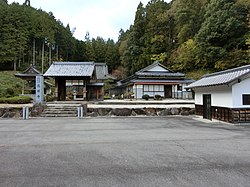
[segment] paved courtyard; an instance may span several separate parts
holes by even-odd
[[[88,118],[84,119],[64,118],[57,119],[41,118],[26,120],[0,119],[0,187],[19,186],[27,187],[44,186],[88,186],[142,187],[166,186],[211,187],[223,186],[227,187],[250,186],[250,126],[234,126],[222,123],[211,123],[192,119],[192,117],[174,117],[154,118]]]

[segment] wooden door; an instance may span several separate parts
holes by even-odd
[[[172,98],[172,85],[166,85],[164,86],[165,98]]]
[[[204,94],[203,97],[203,118],[206,119],[212,120],[212,114],[211,99],[211,94]]]

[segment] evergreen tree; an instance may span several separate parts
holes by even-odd
[[[90,35],[88,31],[85,36],[85,42],[86,48],[85,52],[87,60],[88,61],[94,61],[95,59],[95,53],[93,48],[92,45],[90,38]]]
[[[143,67],[144,64],[142,54],[143,54],[144,44],[145,24],[146,19],[145,21],[146,16],[145,14],[145,10],[142,3],[140,2],[137,8],[134,23],[128,36],[127,43],[127,48],[124,54],[124,57],[125,65],[127,68],[128,72],[126,73],[131,74]]]
[[[101,37],[97,37],[95,40],[93,37],[92,41],[92,45],[94,53],[94,61],[97,62],[103,62],[105,61],[106,51],[106,45],[105,40]]]
[[[197,46],[198,46],[199,57],[202,63],[201,67],[204,67],[212,69],[216,67],[219,69],[229,68],[232,64],[226,64],[220,63],[228,57],[230,51],[236,49],[241,49],[245,45],[246,35],[248,29],[246,23],[246,18],[237,11],[234,0],[211,0],[207,7],[205,16],[206,18],[203,24],[196,37]]]
[[[0,3],[3,3],[8,4],[8,1],[6,0],[0,0]]]
[[[173,15],[174,16],[175,24],[176,39],[179,44],[183,43],[189,39],[193,38],[195,35],[199,30],[204,19],[204,7],[207,2],[207,0],[175,0],[173,4],[170,11]]]
[[[6,62],[8,67],[13,67],[16,71],[16,66],[18,59],[20,59],[24,52],[25,48],[27,44],[28,38],[29,33],[28,32],[29,21],[27,13],[23,13],[22,8],[17,4],[13,3],[12,6],[5,7],[6,9],[2,11],[5,13],[1,24],[1,33],[0,37],[2,42],[0,44],[0,56],[1,62]]]
[[[173,34],[174,26],[174,21],[172,16],[167,12],[169,8],[169,5],[165,2],[161,0],[151,0],[146,7],[146,20],[145,41],[145,49],[144,53],[148,54],[147,64],[144,65],[148,65],[152,62],[151,59],[153,56],[158,55],[164,53],[170,53],[170,52],[173,47],[174,33]]]
[[[118,49],[118,45],[116,45],[114,41],[110,39],[108,39],[108,41],[106,43],[106,48],[105,61],[107,64],[110,72],[115,69],[120,65],[120,57]]]

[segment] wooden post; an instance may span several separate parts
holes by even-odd
[[[83,100],[86,100],[87,92],[86,86],[87,82],[88,81],[84,80],[84,84],[83,95]]]
[[[57,101],[58,99],[58,78],[55,78],[55,95]]]
[[[22,89],[22,95],[24,95],[25,83],[24,79],[22,82],[23,82]]]

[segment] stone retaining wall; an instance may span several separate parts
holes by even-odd
[[[4,108],[0,108],[0,117],[3,118],[21,118],[23,113],[23,108],[21,107],[8,107]],[[45,105],[39,104],[35,105],[33,107],[29,108],[29,114],[30,112],[29,116],[32,117],[39,117],[43,111],[45,107]]]
[[[87,116],[91,117],[104,116],[155,116],[159,116],[180,115],[194,115],[195,113],[195,109],[191,108],[183,107],[181,108],[166,108],[168,109],[160,108],[109,108],[88,108],[87,111]],[[0,108],[0,117],[3,118],[21,118],[22,116],[22,108]],[[46,107],[43,105],[34,105],[30,110],[30,117],[39,117],[44,109]]]
[[[165,109],[161,108],[119,108],[88,108],[87,116],[93,117],[102,116],[160,116],[179,115],[194,115],[195,113],[195,109],[191,108],[181,107],[183,108],[169,108]]]

